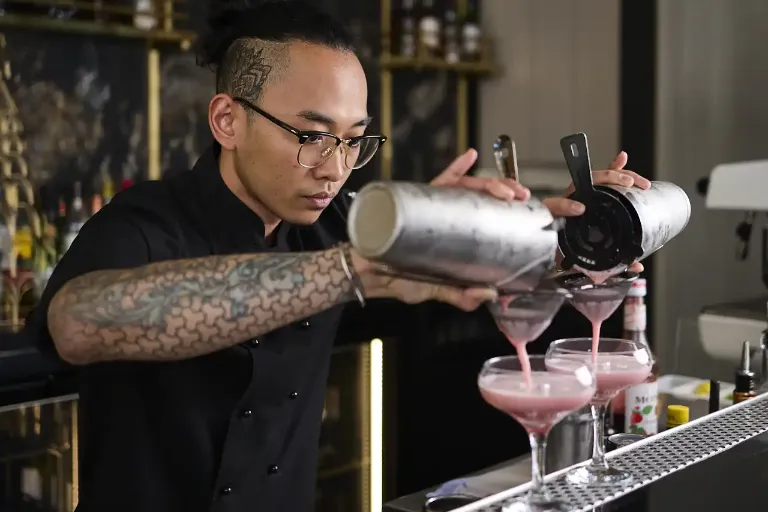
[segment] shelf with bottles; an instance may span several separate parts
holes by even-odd
[[[5,0],[0,7],[0,27],[50,31],[95,36],[102,36],[144,40],[154,43],[167,43],[180,45],[182,49],[188,49],[195,36],[193,32],[184,28],[188,24],[189,15],[185,12],[186,0]]]
[[[487,75],[497,72],[497,66],[493,58],[492,41],[484,35],[480,26],[476,2],[471,0],[391,0],[397,2],[393,7],[389,27],[384,27],[382,54],[380,60],[381,67],[388,70],[403,69],[421,70],[425,69],[444,70],[467,75]]]
[[[31,510],[42,511],[72,512],[76,506],[77,486],[76,434],[77,404],[72,398],[65,397],[49,401],[21,404],[0,408],[0,471],[5,479],[0,490],[0,510],[17,511]]]

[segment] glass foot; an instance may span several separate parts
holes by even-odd
[[[562,502],[551,500],[530,498],[518,501],[506,505],[502,508],[502,512],[567,512],[572,509]]]
[[[588,465],[573,470],[566,475],[566,479],[571,485],[590,486],[613,485],[626,483],[630,482],[633,478],[631,474],[625,471],[611,467],[605,468]]]

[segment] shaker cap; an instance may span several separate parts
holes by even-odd
[[[634,207],[622,194],[606,186],[596,185],[595,188],[599,193],[586,207],[585,213],[579,216],[566,218],[565,227],[558,233],[559,247],[563,255],[562,268],[567,269],[575,265],[587,271],[607,271],[630,264],[642,255],[642,249],[638,242],[642,229]],[[569,196],[571,200],[580,200],[575,192]]]

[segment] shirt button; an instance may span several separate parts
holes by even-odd
[[[300,394],[296,391],[294,391],[290,393],[290,399],[296,399],[298,396]]]
[[[303,320],[305,321],[300,322],[300,327],[305,329],[310,327],[311,324],[310,323],[308,320]]]
[[[276,465],[272,465],[268,467],[267,472],[268,475],[274,475],[278,474],[279,470],[279,467]]]
[[[246,409],[241,412],[241,417],[244,418],[249,418],[252,416],[252,412],[250,409]]]
[[[220,494],[223,495],[228,495],[232,493],[232,488],[230,487],[225,487],[220,490]]]
[[[250,341],[250,345],[253,347],[258,347],[260,343],[258,339],[254,339]]]

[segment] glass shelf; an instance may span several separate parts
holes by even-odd
[[[0,17],[0,29],[16,29],[37,30],[84,35],[143,40],[153,43],[178,44],[183,51],[189,49],[195,37],[194,33],[190,31],[158,29],[146,30],[125,24],[117,23],[104,23],[93,21],[70,19],[63,20],[33,15],[25,15],[5,14]]]
[[[419,70],[426,69],[451,71],[459,74],[472,75],[487,75],[494,74],[498,71],[496,66],[491,62],[482,61],[472,62],[460,62],[452,63],[441,59],[417,57],[416,58],[399,56],[388,54],[382,54],[380,61],[381,68],[390,70],[399,69],[406,69]]]

